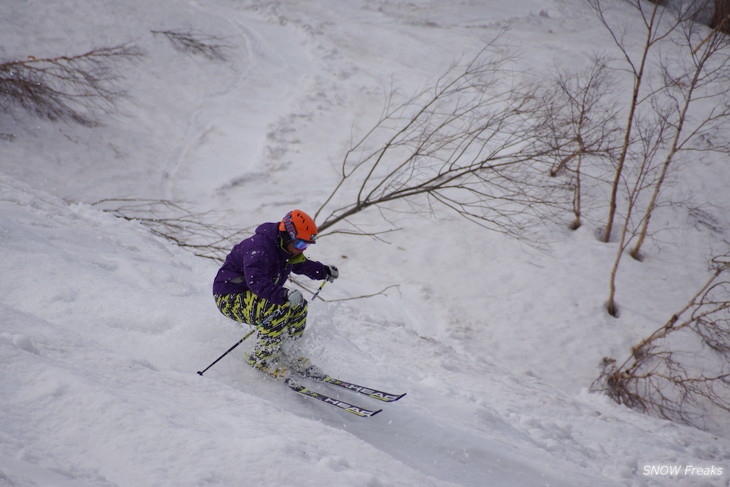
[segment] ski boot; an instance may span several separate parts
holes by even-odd
[[[258,370],[278,380],[283,380],[285,381],[290,378],[291,372],[285,364],[281,364],[277,361],[270,362],[258,360],[255,354],[251,354],[247,360],[248,364]]]
[[[320,377],[325,376],[324,372],[318,367],[312,364],[310,359],[306,357],[299,357],[294,359],[290,359],[286,361],[289,369],[296,374],[306,377]]]

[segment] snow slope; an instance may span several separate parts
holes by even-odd
[[[332,185],[337,162],[353,137],[373,122],[391,85],[408,94],[438,76],[456,59],[473,52],[508,25],[507,40],[530,75],[549,73],[553,64],[582,63],[606,41],[583,3],[577,0],[461,1],[328,1],[100,2],[27,0],[0,4],[1,57],[83,52],[101,44],[135,42],[147,51],[124,79],[129,96],[120,106],[122,114],[93,129],[34,120],[19,112],[0,119],[0,365],[0,486],[228,486],[232,485],[439,486],[730,485],[730,441],[725,431],[713,434],[643,416],[586,391],[603,356],[623,357],[632,345],[666,320],[706,278],[707,253],[728,243],[724,161],[703,159],[683,177],[674,195],[693,194],[719,227],[711,232],[683,207],[669,207],[657,217],[658,234],[644,263],[626,262],[620,285],[621,319],[608,318],[603,310],[607,271],[616,248],[596,242],[590,224],[576,232],[550,227],[546,254],[452,218],[393,217],[403,231],[388,236],[389,244],[345,236],[323,237],[310,256],[340,266],[342,277],[321,292],[327,302],[312,302],[308,333],[298,346],[333,375],[409,395],[374,418],[361,419],[297,396],[242,364],[253,343],[247,342],[201,378],[195,374],[247,332],[220,315],[211,300],[210,285],[217,267],[150,235],[142,225],[114,219],[88,204],[104,197],[184,198],[197,208],[224,210],[230,223],[246,227],[278,218],[291,207],[316,208]],[[227,63],[180,54],[151,30],[190,29],[222,37]],[[723,475],[645,475],[645,466],[722,467]],[[395,283],[398,287],[368,300],[337,301],[378,291]],[[378,214],[363,216],[365,224],[378,224]],[[375,405],[343,393],[342,399]]]
[[[379,313],[363,307],[313,305],[312,330],[301,346],[334,373],[393,391],[406,390],[409,396],[366,421],[299,397],[244,366],[239,351],[201,378],[194,372],[239,338],[242,331],[218,316],[207,291],[215,267],[148,235],[141,225],[120,221],[82,204],[71,205],[5,177],[2,182],[2,276],[13,276],[2,281],[2,408],[4,412],[0,465],[7,485],[232,485],[242,483],[273,485],[481,485],[486,475],[490,485],[615,485],[638,481],[634,471],[641,462],[659,459],[696,465],[727,456],[727,443],[708,434],[634,414],[593,396],[563,394],[536,378],[515,375],[486,359],[469,359],[450,347],[418,335],[392,304],[384,302]]]

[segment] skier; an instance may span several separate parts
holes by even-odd
[[[217,307],[228,318],[258,327],[257,340],[254,351],[247,359],[248,364],[276,378],[287,379],[290,369],[301,373],[318,372],[306,357],[300,357],[292,360],[282,352],[282,344],[286,338],[298,339],[306,328],[307,302],[300,291],[284,287],[291,272],[304,275],[312,279],[333,282],[339,275],[337,267],[306,259],[303,251],[316,241],[317,227],[313,219],[302,210],[292,210],[279,222],[263,223],[257,227],[255,234],[234,246],[216,275],[213,286],[213,292]]]

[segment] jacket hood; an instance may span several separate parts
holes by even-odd
[[[268,222],[260,224],[256,229],[254,233],[262,235],[270,239],[274,239],[275,240],[279,238],[279,234],[278,223]]]
[[[278,223],[268,222],[269,223],[264,223],[258,226],[255,233],[264,237],[270,242],[275,245],[280,255],[286,258],[290,257],[291,255],[282,245]]]

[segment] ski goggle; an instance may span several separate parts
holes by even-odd
[[[303,251],[313,242],[308,242],[304,240],[300,239],[295,239],[291,241],[295,249]]]

